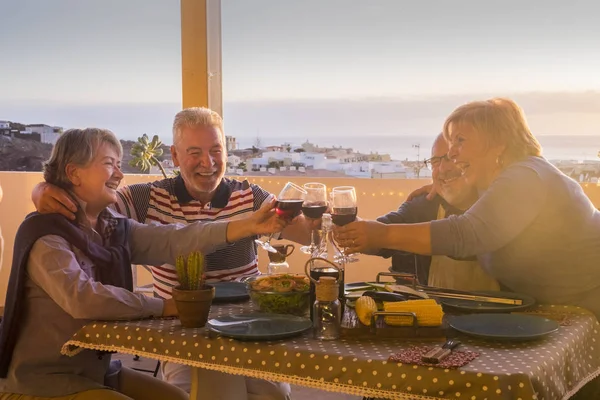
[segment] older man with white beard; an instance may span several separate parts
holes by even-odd
[[[450,215],[464,213],[477,199],[477,193],[474,187],[469,186],[454,163],[447,158],[448,144],[440,133],[433,143],[431,157],[424,162],[431,168],[433,180],[439,194],[432,200],[427,200],[425,195],[418,196],[402,204],[398,210],[379,217],[378,221],[386,224],[413,223],[419,223],[444,218]],[[459,290],[499,290],[498,282],[484,272],[475,258],[467,260],[456,260],[446,256],[428,256],[405,253],[393,250],[382,249],[376,254],[386,258],[392,257],[392,271],[415,274],[421,284]]]

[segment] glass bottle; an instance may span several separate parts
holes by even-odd
[[[319,340],[334,340],[340,338],[341,324],[341,305],[338,296],[338,283],[336,278],[328,276],[322,276],[316,285],[316,299],[313,305],[313,326],[315,338]]]
[[[317,260],[313,260],[310,265],[310,275],[311,279],[310,288],[310,304],[313,304],[316,299],[316,289],[313,280],[318,282],[321,277],[326,276],[335,278],[338,282],[338,299],[340,300],[342,316],[344,311],[344,261],[334,261],[334,256],[340,252],[333,240],[333,226],[331,214],[326,213],[322,215],[321,240],[318,248],[313,255],[314,258],[322,258],[336,265],[337,269],[327,262]],[[313,319],[313,310],[311,307],[311,319]]]

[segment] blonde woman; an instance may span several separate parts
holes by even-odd
[[[359,221],[336,229],[341,245],[349,247],[349,252],[365,251],[374,248],[388,248],[423,254],[446,255],[461,258],[477,254],[482,268],[511,290],[532,295],[541,303],[577,305],[589,309],[600,319],[600,213],[587,197],[578,183],[565,175],[543,158],[541,146],[529,129],[523,111],[513,100],[499,98],[465,104],[457,109],[445,120],[443,133],[450,146],[449,156],[461,169],[466,180],[478,189],[480,196],[474,205],[462,215],[420,224],[404,225],[386,225],[372,221]]]

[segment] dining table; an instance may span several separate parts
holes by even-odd
[[[407,399],[501,399],[542,400],[569,399],[585,385],[600,374],[600,327],[594,315],[578,307],[542,305],[526,312],[561,321],[559,329],[543,338],[532,341],[513,341],[491,340],[459,335],[462,344],[459,349],[478,354],[474,360],[459,368],[444,368],[391,361],[390,356],[408,348],[431,345],[433,339],[344,337],[338,340],[322,341],[314,339],[311,331],[286,339],[261,341],[241,340],[215,335],[205,328],[183,328],[178,319],[163,318],[123,321],[95,321],[87,323],[64,344],[62,351],[64,355],[76,357],[80,351],[97,350],[129,354],[158,360],[184,364],[192,367],[192,384],[191,399],[199,399],[198,370],[204,369],[292,384],[329,391],[374,398]],[[256,311],[251,301],[228,304],[213,304],[210,318]]]

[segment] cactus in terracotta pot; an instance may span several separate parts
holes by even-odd
[[[199,252],[196,252],[189,254],[186,261],[185,257],[181,255],[176,258],[176,269],[178,280],[180,284],[179,289],[182,290],[201,290],[205,285],[205,277],[204,273],[205,269],[205,260],[203,255]]]
[[[203,255],[199,252],[190,253],[187,257],[181,255],[177,257],[175,266],[179,282],[179,286],[173,288],[173,295],[179,315],[182,326],[193,328],[203,327],[208,319],[209,314],[212,301],[215,295],[215,291],[214,287],[205,283],[205,260]]]

